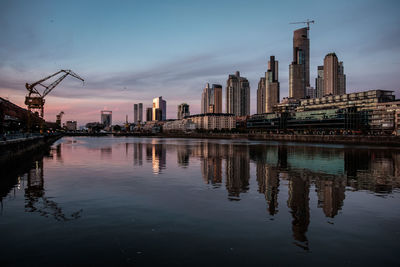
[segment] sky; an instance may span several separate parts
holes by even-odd
[[[279,78],[282,98],[288,96],[288,74],[292,56],[292,45],[293,31],[304,25],[288,23],[311,19],[316,21],[310,27],[310,84],[315,87],[317,65],[323,65],[323,58],[327,53],[335,52],[344,65],[347,82],[347,93],[375,89],[393,90],[400,99],[400,1],[381,0],[309,1],[222,1],[168,1],[115,1],[73,1],[40,1],[0,0],[0,96],[23,107],[26,93],[25,83],[32,83],[61,69],[71,69],[86,80],[84,85],[78,80],[68,76],[46,97],[45,119],[53,122],[60,111],[66,112],[62,120],[77,120],[79,125],[100,120],[100,109],[113,110],[113,124],[124,122],[126,114],[131,122],[133,118],[133,103],[143,103],[144,109],[151,106],[153,97],[162,96],[167,102],[167,119],[177,118],[177,106],[184,101],[190,105],[191,114],[200,113],[201,93],[206,83],[217,83],[223,85],[223,111],[225,111],[225,88],[228,75],[240,70],[241,75],[249,79],[251,90],[251,114],[256,112],[256,92],[259,79],[266,72],[269,56],[274,55],[279,62]]]

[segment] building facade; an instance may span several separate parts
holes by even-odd
[[[317,77],[315,81],[316,98],[319,98],[324,96],[324,66],[318,66],[317,73]]]
[[[308,36],[309,32],[309,28],[305,27],[294,31],[293,40],[293,60],[289,67],[289,97],[291,98],[300,99],[305,97],[306,91],[306,87],[310,87],[310,82],[309,75],[310,77],[309,62],[309,38]]]
[[[229,75],[227,82],[226,91],[226,113],[233,114],[237,116],[245,116],[250,115],[250,88],[249,81],[244,77],[240,77],[240,72],[238,71],[233,75]]]
[[[76,131],[77,129],[77,121],[66,121],[65,126],[68,131]]]
[[[207,113],[209,114],[204,114],[192,115],[188,117],[187,118],[187,119],[191,119],[196,126],[196,129],[214,130],[217,129],[219,130],[224,129],[231,129],[236,128],[236,118],[233,114],[219,113],[220,114],[214,113]]]
[[[203,91],[202,95],[201,108],[201,112],[202,114],[207,113],[222,113],[222,86],[218,84],[212,84],[211,88],[208,82],[206,86]]]
[[[339,62],[336,53],[330,53],[325,56],[324,61],[324,95],[341,95],[346,93],[346,78],[344,72],[343,62]]]
[[[166,101],[162,99],[162,96],[155,98],[153,100],[152,116],[152,120],[163,121],[167,120],[166,119]]]
[[[196,129],[196,125],[195,124],[191,119],[177,119],[179,120],[170,121],[166,121],[163,125],[163,130],[166,131],[180,131],[185,132],[192,131]]]
[[[178,105],[178,109],[177,116],[178,120],[180,120],[190,115],[189,105],[185,103],[181,103],[183,104]]]
[[[265,89],[266,84],[266,80],[265,77],[261,77],[258,84],[257,95],[257,114],[260,114],[265,113],[265,99],[266,91],[265,93],[266,87]]]
[[[146,121],[148,122],[153,120],[152,117],[153,112],[151,107],[150,107],[146,109]]]
[[[112,123],[112,111],[103,110],[102,112],[101,110],[101,125],[102,123],[104,127],[109,129],[111,127]]]
[[[278,79],[278,61],[275,61],[275,57],[271,56],[269,61],[268,64],[268,69],[266,73],[265,74],[265,80],[266,84],[265,86],[266,90],[265,99],[265,113],[269,113],[274,111],[273,110],[274,106],[279,103],[280,97],[280,85]]]

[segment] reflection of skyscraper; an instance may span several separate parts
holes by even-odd
[[[297,99],[305,98],[305,93],[306,87],[310,87],[309,78],[309,39],[308,34],[310,28],[306,27],[294,31],[293,40],[293,60],[289,67],[289,97]]]
[[[279,184],[279,174],[277,169],[271,166],[269,166],[261,160],[257,161],[256,170],[257,180],[259,188],[259,192],[265,195],[265,198],[267,202],[269,214],[272,215],[278,213],[278,196],[279,188],[278,190]]]
[[[249,151],[248,146],[240,146],[231,144],[227,146],[228,152],[226,163],[226,187],[228,191],[230,200],[239,200],[240,193],[245,192],[249,189],[250,169]]]
[[[190,156],[191,150],[190,146],[185,146],[179,145],[181,146],[177,146],[177,161],[178,165],[184,168],[188,167],[189,165]]]
[[[133,154],[134,161],[134,165],[142,166],[143,164],[143,147],[142,143],[135,143],[133,144],[134,150],[134,156]]]
[[[303,176],[296,173],[292,173],[294,174],[290,174],[289,189],[288,207],[291,209],[291,213],[293,218],[292,225],[293,236],[295,240],[301,242],[296,244],[297,245],[307,250],[308,250],[308,240],[306,234],[310,222],[309,199],[309,190],[310,184],[308,178]]]
[[[318,197],[318,206],[322,208],[326,216],[332,218],[338,214],[338,210],[340,210],[343,205],[343,201],[345,198],[345,179],[338,177],[334,177],[330,179],[325,179],[321,176],[316,182],[317,193]]]
[[[166,150],[163,144],[152,144],[152,148],[151,152],[152,158],[152,166],[153,172],[154,174],[158,174],[162,172],[160,171],[166,167]]]

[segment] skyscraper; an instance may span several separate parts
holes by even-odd
[[[280,85],[278,79],[278,61],[275,61],[275,57],[271,56],[269,61],[268,64],[268,69],[265,75],[266,87],[265,85],[266,90],[265,99],[265,113],[269,113],[273,112],[273,106],[279,103],[280,95]]]
[[[136,124],[138,121],[138,104],[134,104],[134,123]]]
[[[293,42],[293,60],[289,67],[289,97],[293,98],[298,99],[304,98],[306,93],[306,87],[310,87],[309,76],[309,36],[308,38],[309,27],[305,27],[294,31]]]
[[[257,95],[257,114],[260,114],[265,113],[265,96],[266,92],[265,91],[266,81],[265,77],[261,77],[258,84]]]
[[[139,103],[138,106],[139,111],[138,112],[138,120],[139,124],[141,122],[143,122],[143,103]]]
[[[104,126],[106,128],[111,127],[112,123],[112,111],[103,110],[102,112],[101,110],[101,122]]]
[[[189,116],[190,114],[189,105],[185,103],[181,103],[183,104],[178,105],[178,108],[177,117],[179,120],[184,118],[185,116]]]
[[[166,101],[162,99],[162,96],[158,97],[153,99],[152,119],[155,120],[162,120],[162,121],[166,120]]]
[[[324,96],[324,66],[318,66],[317,73],[317,77],[315,81],[316,93],[316,97],[319,98]]]
[[[139,123],[143,121],[143,104],[141,103],[137,103],[139,104],[134,104],[134,123]]]
[[[152,117],[153,117],[152,113],[153,114],[152,108],[150,107],[149,106],[146,110],[146,121],[148,122],[153,120]]]
[[[325,56],[324,61],[324,95],[336,95],[345,94],[346,90],[346,78],[344,72],[343,62],[339,62],[337,57],[335,53],[330,53]]]
[[[249,81],[244,77],[240,77],[240,72],[236,71],[235,75],[229,75],[227,82],[226,99],[226,112],[229,113],[234,114],[237,116],[245,116],[250,115],[250,88]]]
[[[202,98],[201,113],[222,113],[222,86],[218,84],[213,84],[211,88],[210,87],[208,82],[205,87],[202,94]]]

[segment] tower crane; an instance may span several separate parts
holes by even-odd
[[[309,26],[312,22],[313,25],[315,22],[316,21],[312,20],[307,19],[306,21],[296,22],[292,22],[288,24],[307,24],[307,28],[309,31]]]
[[[64,79],[69,75],[70,75],[84,82],[82,78],[71,70],[61,70],[53,74],[31,84],[26,83],[25,86],[28,91],[28,94],[25,99],[25,103],[28,107],[28,126],[30,129],[30,123],[29,118],[31,111],[38,112],[40,117],[43,119],[44,115],[44,109],[45,97]],[[58,78],[54,82],[47,86],[42,83],[47,80],[56,76],[61,73],[64,74]],[[41,94],[38,88],[39,86],[44,87],[44,90]]]
[[[56,116],[56,123],[60,128],[62,127],[61,122],[62,116],[65,114],[64,111],[62,111],[57,115]]]

